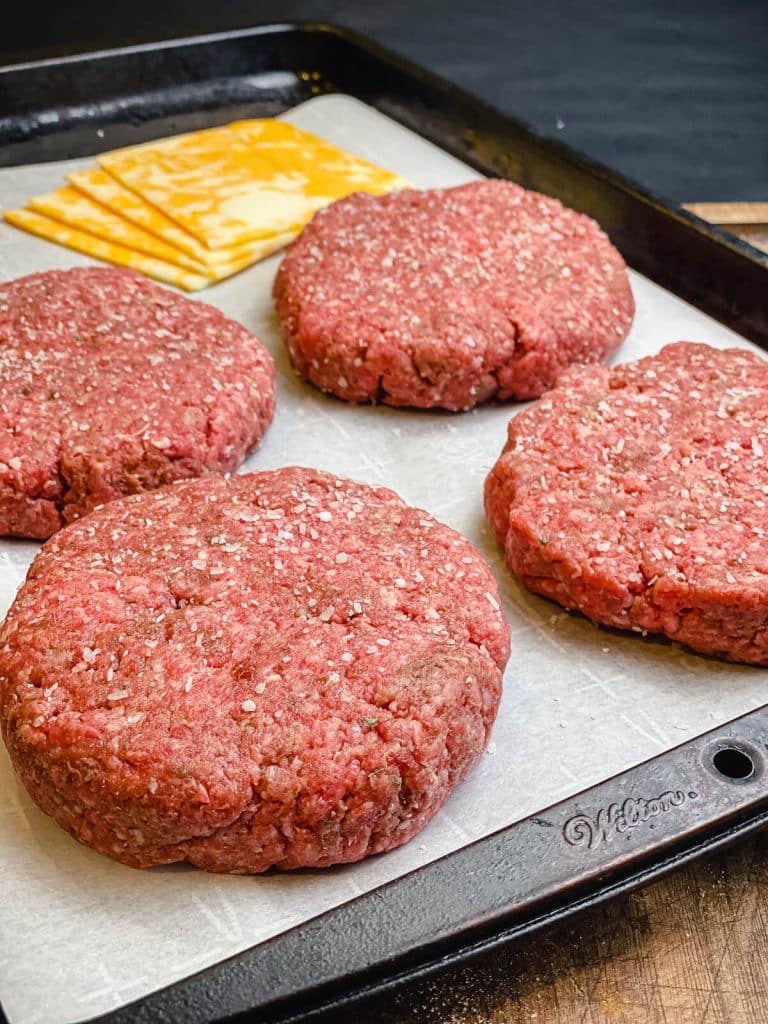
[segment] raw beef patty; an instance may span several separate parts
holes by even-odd
[[[58,533],[42,548],[0,634],[0,718],[12,762],[35,802],[80,841],[126,864],[140,867],[185,860],[208,870],[244,873],[354,861],[405,843],[436,812],[483,751],[497,710],[509,639],[493,577],[469,542],[386,489],[370,487],[313,470],[289,469],[188,482],[114,502]]]
[[[527,587],[608,626],[666,635],[700,652],[749,663],[768,664],[768,364],[752,353],[737,349],[723,351],[683,341],[666,347],[657,355],[610,369],[598,365],[567,372],[549,394],[510,422],[506,447],[485,483],[486,511],[511,569]]]
[[[316,215],[282,261],[273,290],[286,344],[298,372],[321,389],[349,401],[464,410],[489,399],[528,399],[537,397],[553,384],[560,371],[573,364],[599,361],[613,352],[627,334],[634,314],[634,304],[624,261],[595,222],[554,200],[506,181],[486,180],[450,189],[419,192],[408,190],[384,196],[355,195],[337,202]]]
[[[185,478],[235,469],[263,435],[275,412],[274,369],[268,352],[252,334],[214,308],[160,287],[133,271],[111,268],[81,268],[36,274],[0,285],[0,534],[43,538],[107,500]]]

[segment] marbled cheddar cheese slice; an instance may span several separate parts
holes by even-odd
[[[109,209],[117,215],[170,244],[199,262],[210,265],[234,263],[250,255],[254,262],[284,246],[294,237],[295,233],[278,236],[281,241],[268,251],[262,251],[261,242],[224,248],[214,251],[208,249],[163,213],[126,187],[101,168],[95,167],[67,174],[67,180],[80,192]]]
[[[110,152],[98,158],[103,169],[161,211],[212,251],[283,233],[299,231],[318,208],[355,191],[381,193],[408,185],[403,179],[285,122],[267,119],[236,122],[220,128],[201,131]]]
[[[28,199],[27,207],[47,217],[106,241],[190,270],[207,277],[213,282],[222,280],[267,256],[291,240],[293,236],[276,236],[241,250],[239,257],[209,266],[198,262],[157,237],[118,216],[73,188],[63,188],[56,192]]]
[[[163,282],[172,284],[189,291],[201,289],[210,284],[210,278],[201,274],[196,274],[180,267],[104,240],[27,209],[4,211],[3,217],[10,223],[44,239],[55,242],[91,257],[140,271],[148,276]]]
[[[196,272],[209,277],[206,266],[161,239],[126,220],[72,187],[66,187],[51,193],[30,198],[26,207],[47,217],[105,240]]]

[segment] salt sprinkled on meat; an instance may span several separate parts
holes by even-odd
[[[12,762],[36,803],[80,841],[122,862],[139,867],[185,860],[210,870],[245,873],[353,861],[404,843],[430,819],[482,753],[497,710],[510,636],[489,568],[465,539],[390,492],[312,470],[292,469],[191,481],[115,501],[57,533],[42,548],[0,632],[0,719]],[[316,539],[301,547],[293,539],[304,520],[316,524]],[[461,580],[440,570],[459,559],[465,570]],[[418,564],[422,579],[418,586],[400,587]]]
[[[0,534],[45,538],[70,521],[116,497],[211,472],[233,471],[261,438],[275,413],[274,367],[268,352],[253,335],[212,307],[157,286],[139,274],[118,268],[91,267],[35,274],[0,286]]]
[[[664,347],[658,355],[608,369],[599,365],[567,372],[547,397],[510,421],[506,447],[485,482],[486,513],[510,567],[527,587],[606,625],[646,633],[660,633],[701,652],[748,663],[768,665],[768,515],[763,497],[768,486],[768,467],[762,453],[768,445],[768,362],[742,349],[717,350],[705,345],[683,342]]]
[[[635,307],[623,259],[594,221],[553,200],[504,181],[480,181],[446,190],[404,191],[383,196],[357,194],[332,204],[314,217],[282,261],[274,286],[275,301],[289,353],[298,372],[321,389],[349,401],[464,410],[489,399],[525,399],[540,396],[569,365],[598,361],[612,353],[627,335]]]

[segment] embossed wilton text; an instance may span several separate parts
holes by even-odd
[[[602,841],[609,842],[618,834],[626,833],[647,820],[681,805],[688,799],[694,799],[697,794],[679,791],[668,791],[653,799],[629,797],[622,804],[614,803],[605,808],[601,808],[596,819],[586,815],[578,815],[568,819],[563,828],[563,836],[570,845],[576,846],[587,845],[589,849],[593,849]]]

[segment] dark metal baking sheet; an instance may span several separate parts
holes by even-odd
[[[762,826],[768,819],[768,787],[765,774],[768,712],[764,707],[480,841],[255,948],[100,1019],[111,1024],[139,1021],[298,1020],[459,958],[470,957],[648,879]],[[768,259],[745,244],[668,205],[441,80],[345,30],[324,26],[271,26],[265,28],[0,69],[0,166],[89,155],[104,147],[120,145],[249,116],[269,116],[322,92],[344,91],[383,111],[483,172],[509,177],[557,197],[601,221],[633,267],[761,346],[768,349]]]

